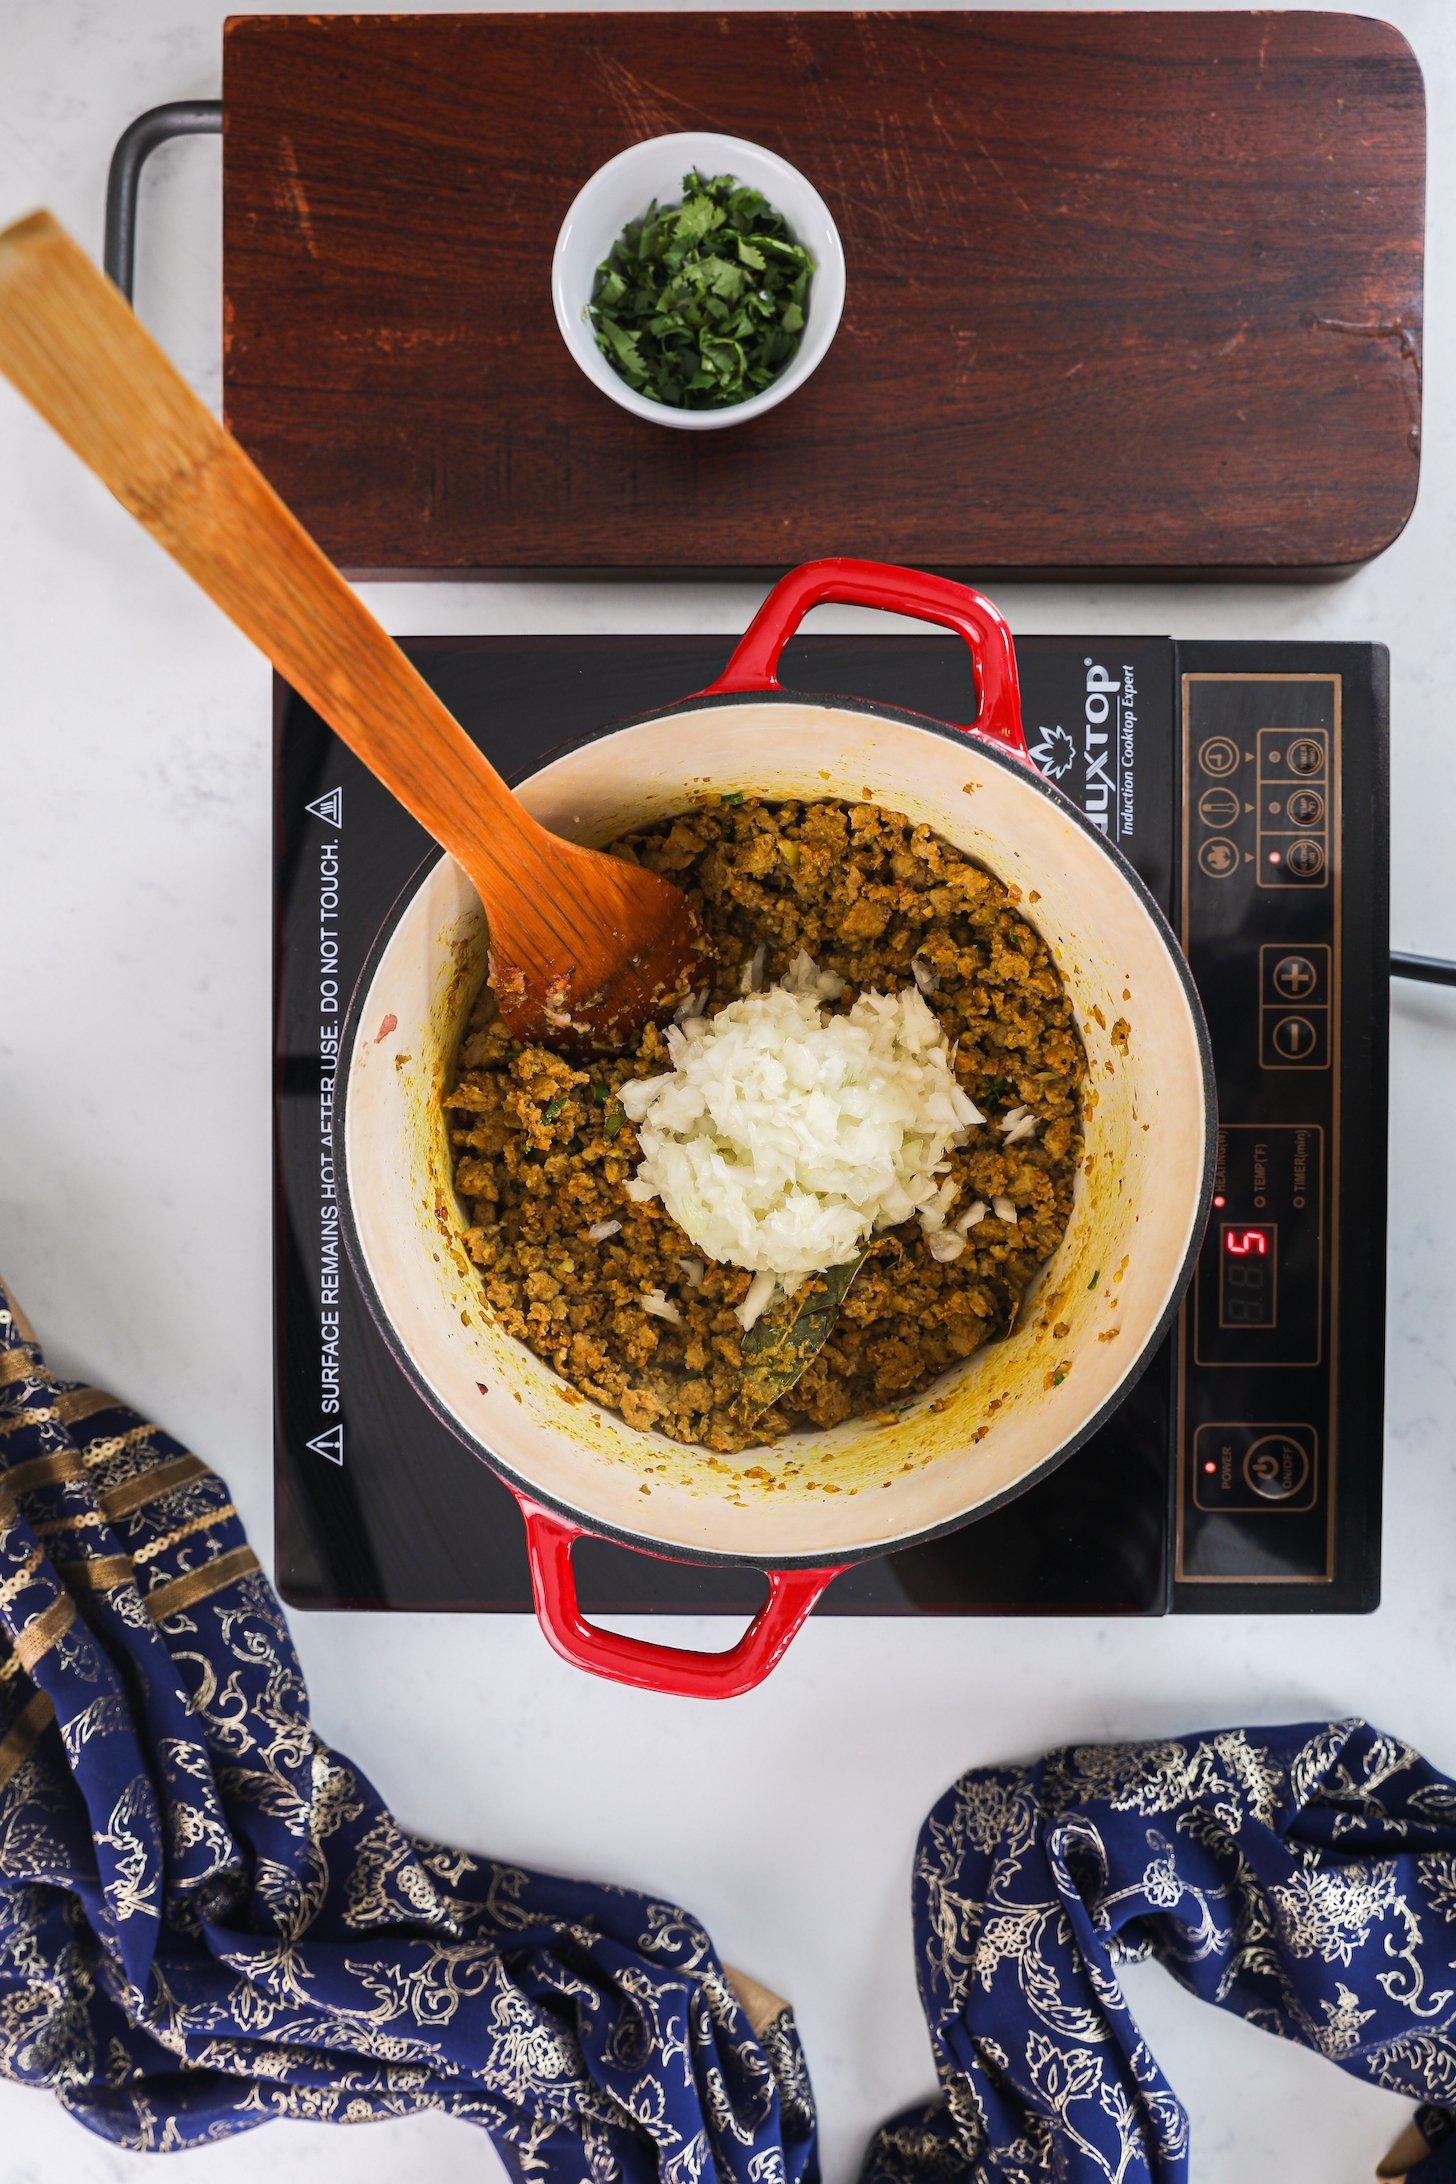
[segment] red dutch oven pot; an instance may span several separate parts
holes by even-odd
[[[888,1423],[860,1419],[708,1465],[702,1453],[631,1426],[577,1394],[491,1321],[466,1250],[440,1099],[487,956],[484,912],[459,867],[442,855],[396,909],[361,980],[345,1042],[343,1213],[349,1249],[396,1361],[437,1415],[513,1489],[523,1514],[537,1612],[551,1645],[577,1666],[642,1688],[721,1698],[750,1690],[775,1666],[828,1583],[848,1564],[937,1536],[990,1511],[1046,1476],[1106,1420],[1166,1332],[1190,1276],[1208,1210],[1216,1131],[1207,1029],[1185,962],[1158,907],[1126,860],[1028,760],[1013,645],[1004,617],[980,594],[945,579],[876,564],[832,559],[795,569],[774,588],[717,682],[693,698],[559,750],[517,786],[544,825],[594,845],[733,791],[779,799],[873,798],[925,824],[1014,886],[1059,963],[1089,1051],[1086,1151],[1067,1232],[1008,1339],[987,1346]],[[784,647],[810,608],[833,599],[940,623],[967,643],[978,701],[975,720],[956,726],[848,698],[805,698],[782,689],[776,674]],[[589,1532],[670,1559],[751,1566],[768,1572],[768,1599],[731,1650],[704,1654],[603,1630],[582,1616],[572,1566],[573,1541]]]

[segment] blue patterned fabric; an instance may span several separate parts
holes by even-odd
[[[1176,1742],[1058,1750],[1027,1769],[968,1773],[934,1808],[919,1839],[913,1884],[917,1975],[945,2097],[888,2125],[873,2145],[863,2184],[951,2184],[1184,2184],[1190,2176],[1187,2118],[1130,2016],[1115,1977],[1118,1963],[1152,1954],[1192,1993],[1319,2052],[1349,2072],[1429,2105],[1420,2119],[1428,2141],[1442,2138],[1456,2104],[1456,1787],[1409,1748],[1359,1722],[1265,1730],[1234,1730]],[[1456,2141],[1449,2140],[1411,2171],[1413,2184],[1456,2184]]]
[[[176,2150],[291,2115],[346,2123],[439,2108],[484,2127],[517,2173],[537,2184],[815,2183],[813,2096],[788,2012],[754,2029],[703,1928],[677,1907],[620,1889],[568,1881],[472,1857],[407,1834],[360,1772],[316,1736],[289,1631],[220,1480],[195,1457],[101,1391],[55,1380],[0,1290],[0,1626],[10,1643],[0,1647],[0,2071],[53,2092],[82,2123],[126,2148]]]
[[[102,2136],[137,2150],[177,2150],[285,2115],[348,2123],[438,2108],[480,2125],[529,2184],[817,2184],[814,2102],[790,2012],[747,2005],[702,1928],[674,1904],[494,1863],[409,1835],[356,1768],[317,1738],[287,1627],[220,1480],[198,1459],[102,1391],[55,1379],[0,1289],[0,1931],[0,2072],[44,2088]],[[1408,1749],[1359,1722],[1054,1753],[1028,1769],[967,1774],[928,1817],[914,1867],[914,1947],[944,2097],[888,2126],[873,2143],[862,2184],[1186,2184],[1187,2121],[1121,2000],[1116,1964],[1152,1952],[1193,1992],[1419,2101],[1430,2152],[1413,2184],[1456,2184],[1456,1787]]]

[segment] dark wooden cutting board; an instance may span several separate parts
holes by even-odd
[[[225,398],[228,421],[333,557],[355,573],[762,570],[833,552],[985,572],[1303,573],[1353,566],[1389,545],[1411,511],[1419,470],[1425,121],[1421,71],[1396,30],[1360,16],[1317,14],[729,14],[234,17],[224,31]],[[849,284],[842,328],[820,371],[782,406],[739,431],[680,434],[631,419],[585,380],[559,340],[548,291],[552,245],[572,195],[598,165],[639,137],[704,126],[760,141],[799,165],[826,196],[845,240]]]

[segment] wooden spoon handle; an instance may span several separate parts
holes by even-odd
[[[494,919],[510,927],[517,904],[535,912],[552,884],[551,842],[268,484],[241,447],[193,393],[109,281],[51,216],[41,210],[0,233],[0,369],[102,481],[428,830],[469,871]]]

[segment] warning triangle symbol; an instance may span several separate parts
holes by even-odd
[[[307,803],[306,810],[335,829],[342,826],[342,789],[337,787],[324,795]]]
[[[341,1467],[344,1461],[343,1446],[343,1425],[341,1421],[307,1442],[308,1450]]]

